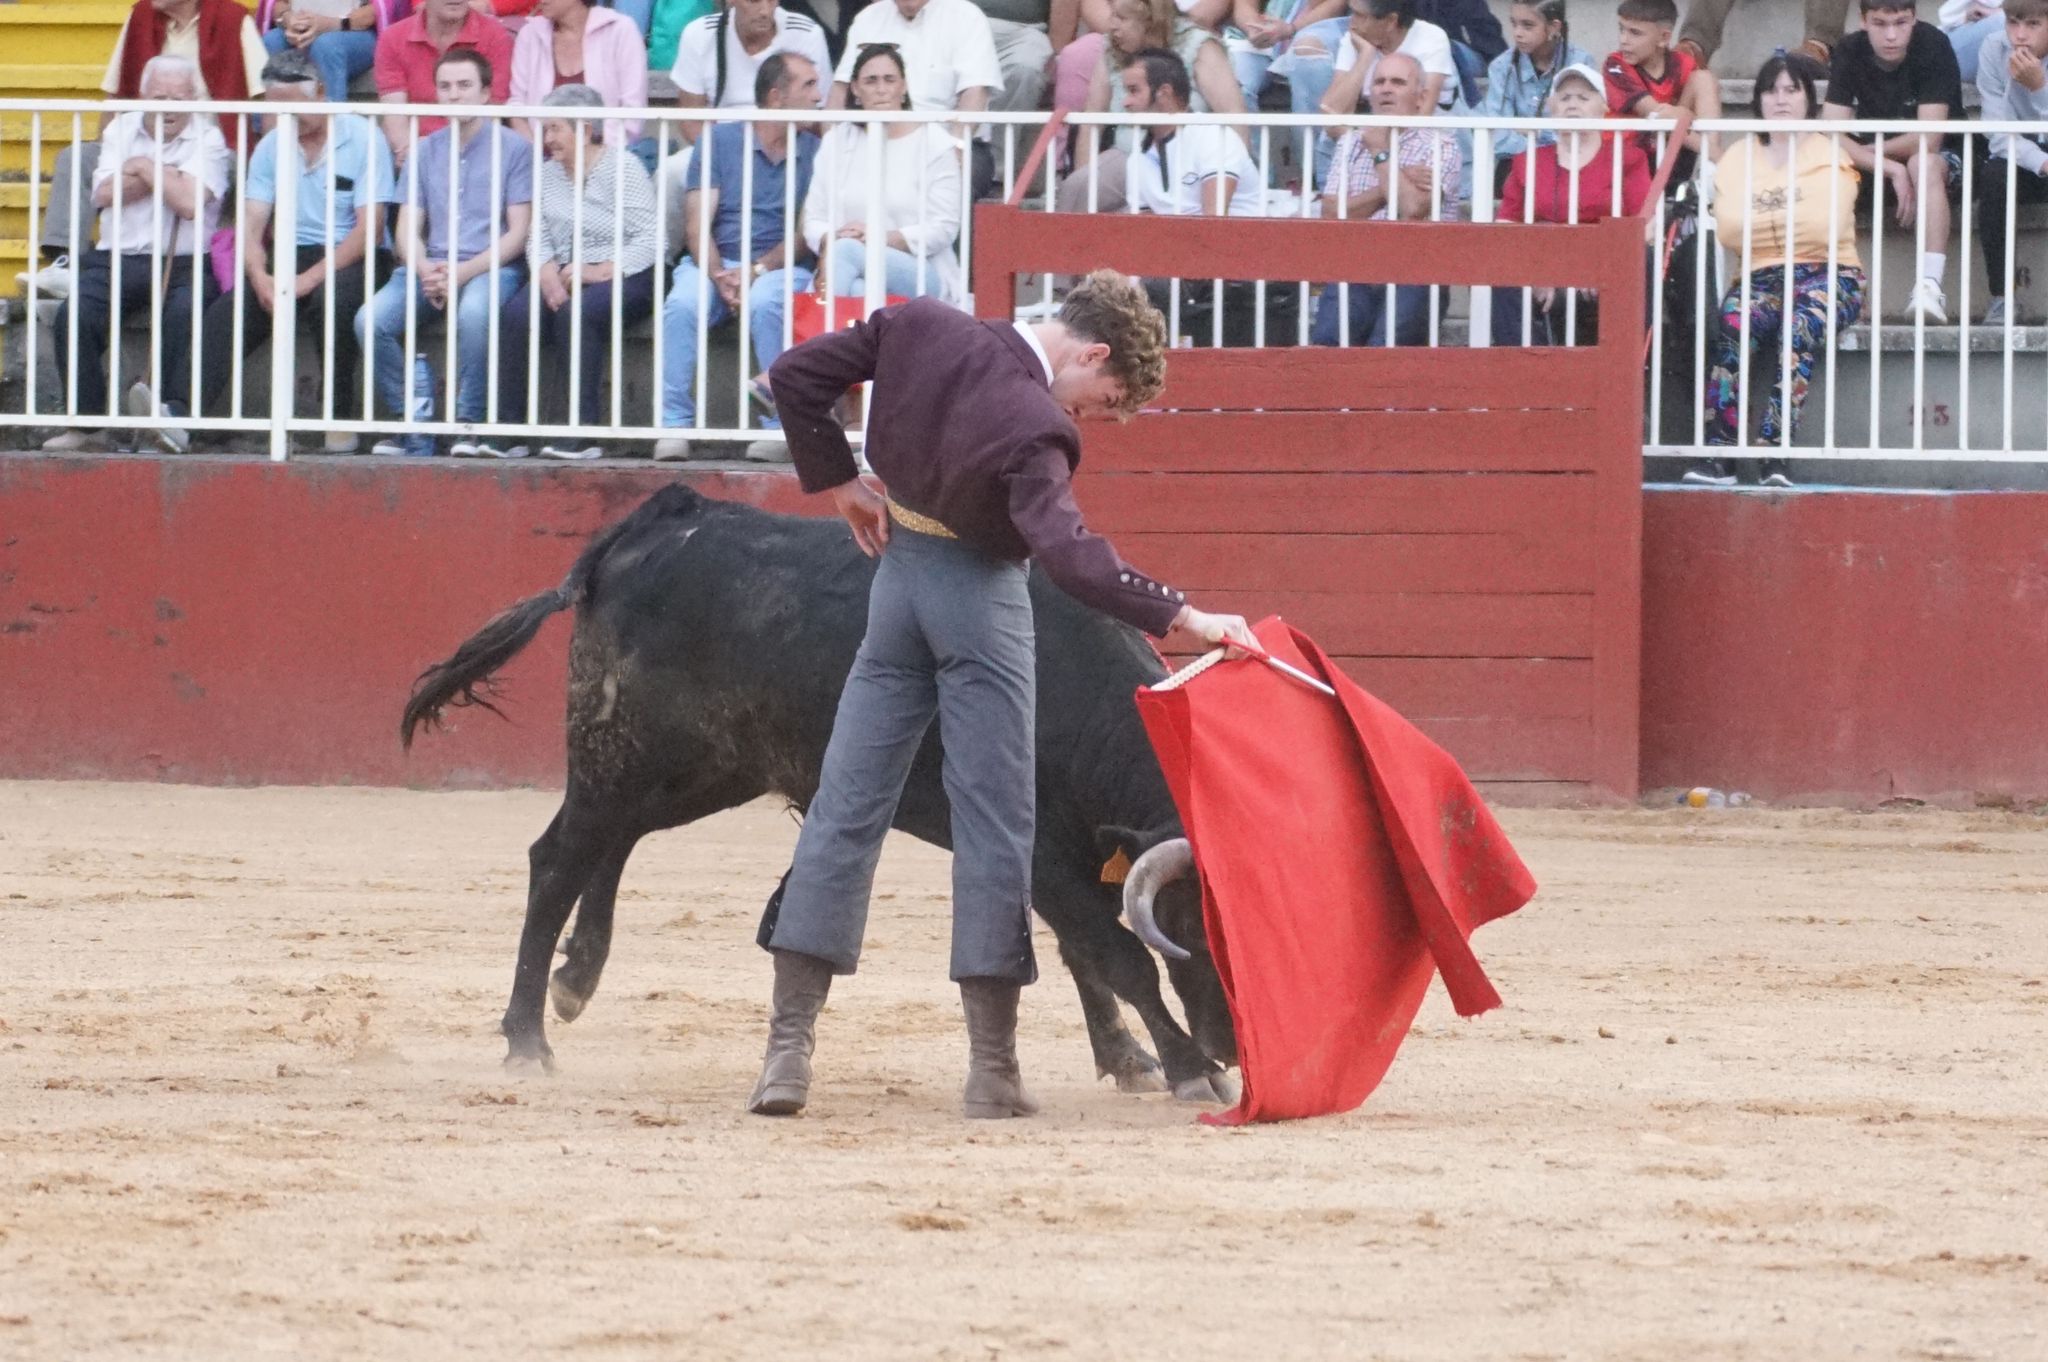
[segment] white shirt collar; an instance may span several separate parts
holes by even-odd
[[[1049,388],[1054,376],[1049,356],[1032,327],[1022,322],[1012,322],[1014,326],[1038,359],[1043,370]]]

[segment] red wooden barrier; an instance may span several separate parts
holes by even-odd
[[[1006,316],[1018,273],[1108,268],[1151,276],[1246,278],[1246,261],[1284,262],[1286,279],[1453,285],[1547,285],[1599,289],[1603,301],[1600,344],[1572,349],[1240,349],[1175,351],[1158,404],[1123,427],[1090,429],[1079,492],[1088,516],[1130,556],[1213,607],[1287,616],[1318,637],[1352,674],[1446,745],[1477,779],[1596,788],[1627,797],[1637,792],[1641,590],[1641,329],[1619,320],[1644,316],[1644,228],[1631,220],[1582,227],[1059,215],[987,206],[978,210],[975,294],[983,316]]]

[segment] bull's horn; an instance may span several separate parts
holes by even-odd
[[[1189,960],[1191,954],[1167,937],[1157,924],[1153,912],[1154,898],[1163,887],[1194,872],[1194,860],[1190,843],[1186,838],[1172,838],[1161,843],[1142,854],[1130,868],[1123,887],[1123,914],[1133,932],[1146,944],[1170,959]]]

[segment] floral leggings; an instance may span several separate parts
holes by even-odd
[[[1785,395],[1781,386],[1783,309],[1786,301],[1782,265],[1756,270],[1749,276],[1749,340],[1753,351],[1751,375],[1769,375],[1774,381],[1764,409],[1759,434],[1760,443],[1778,442],[1788,424],[1794,428],[1809,385],[1817,352],[1825,345],[1828,302],[1828,268],[1825,263],[1793,264],[1789,419],[1785,414]],[[1711,368],[1706,389],[1706,440],[1711,445],[1734,445],[1739,441],[1743,414],[1740,384],[1742,321],[1741,284],[1722,299],[1719,331],[1710,341]],[[1834,295],[1836,331],[1853,324],[1862,311],[1865,277],[1859,269],[1837,268]]]

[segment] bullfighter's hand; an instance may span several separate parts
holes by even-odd
[[[1240,655],[1239,645],[1252,649],[1261,648],[1242,616],[1215,614],[1202,611],[1191,605],[1185,605],[1176,617],[1168,637],[1172,639],[1176,635],[1206,648],[1222,645],[1231,650],[1231,656]]]
[[[836,508],[849,524],[857,544],[867,556],[878,557],[889,539],[889,518],[885,499],[858,478],[832,489],[831,494]]]

